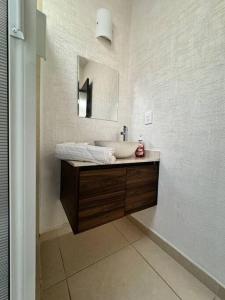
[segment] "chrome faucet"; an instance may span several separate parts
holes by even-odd
[[[123,141],[127,141],[128,139],[128,128],[125,124],[123,127],[123,131],[120,133],[123,137]]]

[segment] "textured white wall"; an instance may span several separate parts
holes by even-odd
[[[160,148],[161,158],[158,207],[135,214],[138,219],[151,228],[225,285],[224,263],[225,259],[225,124],[225,0],[133,0],[130,45],[130,49],[127,44],[130,26],[130,1],[108,0],[85,0],[81,1],[67,0],[60,1],[52,0],[44,0],[43,10],[47,15],[47,61],[42,64],[41,119],[41,179],[40,183],[41,205],[40,211],[41,233],[61,225],[66,219],[59,200],[59,164],[54,158],[53,151],[56,143],[67,141],[79,141],[115,138],[123,124],[129,124],[130,98],[133,102],[132,135],[135,140],[142,133],[147,147]],[[77,118],[76,105],[76,54],[88,57],[98,62],[106,64],[120,72],[120,106],[118,123]],[[95,14],[98,7],[110,8],[114,19],[114,38],[112,46],[95,39]],[[145,109],[152,109],[154,113],[153,125],[143,126]],[[127,67],[128,47],[129,49],[129,71],[130,93],[127,88]]]
[[[133,137],[143,134],[147,147],[159,148],[161,152],[161,159],[158,206],[135,215],[139,220],[152,229],[219,280],[225,285],[225,124],[225,0],[133,0],[130,48],[130,62],[129,66],[131,94],[133,102],[133,117],[132,121]],[[143,114],[146,109],[152,109],[154,113],[154,121],[152,126],[143,126]]]
[[[55,0],[43,0],[43,11],[47,16],[47,61],[42,63],[41,70],[41,110],[40,127],[41,135],[40,142],[41,146],[40,153],[40,233],[45,232],[61,225],[67,221],[59,200],[60,178],[60,166],[58,161],[54,157],[54,148],[57,143],[72,141],[92,141],[96,139],[116,139],[123,124],[129,125],[129,111],[130,107],[127,95],[128,68],[127,47],[130,25],[130,0],[81,0],[63,0],[59,1]],[[77,54],[107,65],[114,69],[119,71],[120,80],[119,101],[119,122],[115,122],[87,119],[77,117]],[[113,18],[113,28],[114,32],[112,46],[107,41],[95,39],[96,10],[101,7],[110,8]]]

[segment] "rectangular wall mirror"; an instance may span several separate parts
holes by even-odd
[[[107,66],[88,59],[80,56],[78,56],[78,116],[80,117],[116,121],[118,120],[119,88],[119,72]]]

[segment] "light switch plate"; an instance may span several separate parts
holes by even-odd
[[[153,112],[151,111],[146,111],[145,114],[145,120],[144,124],[147,125],[152,124],[153,118]]]

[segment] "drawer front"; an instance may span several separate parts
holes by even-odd
[[[79,232],[95,227],[124,216],[124,211],[125,191],[121,191],[111,194],[101,195],[90,198],[80,199],[79,204],[79,216],[78,214],[79,222]]]
[[[89,170],[80,172],[79,204],[78,219],[78,231],[81,232],[87,230],[114,220],[124,216],[125,199],[126,179],[126,168],[114,168],[116,169],[111,169]]]
[[[78,232],[82,232],[87,230],[104,224],[112,221],[123,217],[124,215],[124,208],[119,208],[109,212],[106,212],[98,217],[88,218],[84,220],[79,221],[78,230]]]
[[[149,207],[155,206],[157,203],[157,191],[153,191],[151,192],[145,193],[138,195],[131,195],[133,196],[127,195],[125,206],[126,215],[127,214],[131,213],[145,209]]]
[[[127,170],[127,183],[129,187],[132,187],[133,183],[135,185],[143,183],[148,183],[153,181],[154,182],[158,180],[158,164],[153,164],[155,165],[140,166],[128,167]]]
[[[126,168],[118,168],[114,169],[108,169],[94,170],[80,171],[80,178],[79,199],[85,199],[95,197],[99,195],[110,194],[121,191],[124,191],[126,186]]]
[[[153,164],[155,165],[142,166],[128,167],[127,170],[127,185],[126,183],[127,191],[125,203],[125,209],[127,214],[147,208],[153,206],[157,204],[158,177],[158,164]]]

